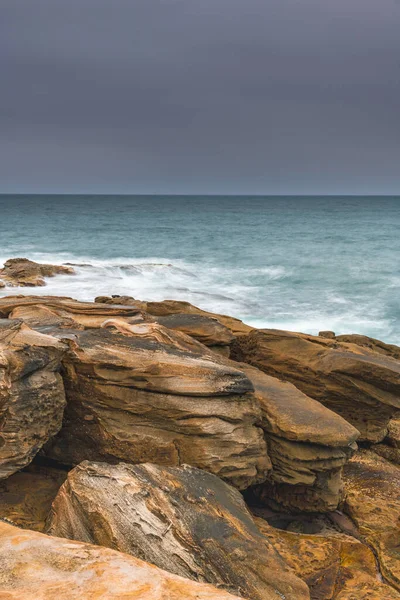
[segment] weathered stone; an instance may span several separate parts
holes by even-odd
[[[291,568],[309,585],[311,600],[400,600],[400,593],[390,586],[383,583],[378,572],[374,555],[370,549],[355,538],[325,527],[315,535],[293,531],[297,524],[301,529],[302,522],[290,522],[288,530],[278,529],[269,525],[264,519],[256,518],[255,521],[260,530],[277,550]]]
[[[289,381],[305,393],[339,414],[355,426],[361,433],[360,439],[379,443],[386,436],[389,420],[400,409],[400,361],[354,344],[347,344],[318,337],[275,330],[253,330],[233,343],[235,347],[233,351],[236,359],[252,364],[270,375]]]
[[[260,423],[261,415],[260,408],[252,393],[252,384],[243,372],[223,362],[195,340],[181,333],[150,324],[143,335],[123,324],[125,335],[105,329],[76,332],[69,341],[70,349],[64,360],[64,379],[68,401],[63,428],[59,435],[46,449],[47,455],[61,462],[76,464],[84,460],[124,461],[134,463],[151,462],[164,465],[190,464],[217,474],[241,489],[265,480],[270,464]],[[182,340],[196,351],[182,350]],[[158,341],[160,334],[169,336],[170,341]]]
[[[65,403],[63,381],[59,373],[62,357],[66,349],[65,345],[55,338],[32,330],[20,321],[0,320],[0,479],[8,477],[28,464],[48,439],[60,431]]]
[[[198,581],[211,583],[253,600],[274,599],[300,600],[309,598],[307,586],[291,572],[273,547],[257,530],[240,493],[213,475],[192,467],[167,468],[152,464],[132,465],[122,464],[113,466],[103,463],[84,462],[71,471],[53,504],[48,531],[53,535],[102,545],[131,554],[175,574]]]
[[[171,574],[131,556],[106,548],[69,540],[52,537],[36,532],[20,529],[0,521],[0,598],[6,600],[108,600],[230,600],[238,599],[227,592],[209,585],[197,583]]]
[[[133,306],[113,306],[90,302],[80,302],[67,297],[35,296],[13,296],[0,299],[0,317],[21,318],[29,325],[36,328],[55,326],[61,327],[86,328],[99,328],[108,318],[119,318],[129,322],[143,321],[142,311]]]
[[[356,525],[362,537],[376,552],[382,573],[389,583],[400,591],[400,554],[399,550],[400,536],[400,469],[369,450],[361,450],[349,462],[344,469],[343,475],[345,484],[345,497],[344,510],[352,519]]]
[[[290,383],[283,382],[241,362],[238,365],[250,379],[255,389],[255,395],[261,407],[263,419],[262,423],[273,468],[266,482],[257,487],[254,492],[260,500],[269,504],[277,504],[282,508],[289,510],[300,510],[309,512],[334,510],[340,501],[342,491],[341,470],[356,448],[355,440],[359,437],[359,432],[341,417],[318,402],[307,396]]]
[[[68,275],[73,275],[75,272],[73,268],[64,266],[41,264],[31,261],[25,258],[14,258],[5,262],[3,269],[0,269],[0,274],[4,283],[12,287],[20,286],[23,287],[45,286],[45,277],[52,277],[59,274]]]
[[[318,335],[320,337],[322,337],[328,339],[335,339],[335,333],[332,331],[320,331]]]
[[[347,343],[354,344],[371,349],[375,352],[400,360],[400,347],[392,344],[387,344],[379,340],[365,336],[356,334],[348,334],[344,335],[335,336],[337,341]]]
[[[14,524],[24,528],[40,531],[44,531],[45,523],[51,508],[52,503],[67,476],[67,471],[51,467],[32,464],[21,471],[12,475],[7,479],[0,481],[0,519],[5,518]]]
[[[156,317],[157,322],[170,329],[177,330],[182,332],[194,338],[209,347],[218,346],[229,346],[234,338],[230,330],[215,318],[202,315],[181,313],[160,317]]]

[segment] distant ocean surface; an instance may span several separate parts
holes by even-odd
[[[145,300],[178,299],[185,300],[205,309],[238,317],[255,326],[316,333],[323,329],[334,330],[337,334],[356,332],[400,344],[400,197],[250,197],[116,196],[4,196],[0,197],[0,263],[11,257],[27,257],[33,260],[58,264],[74,263],[77,277],[60,276],[49,280],[45,288],[17,288],[0,291],[1,296],[21,293],[71,296],[83,300],[93,300],[96,295],[126,294]]]

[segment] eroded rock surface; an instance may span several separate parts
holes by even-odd
[[[276,330],[253,330],[246,336],[239,337],[235,344],[235,357],[239,360],[250,363],[270,375],[289,381],[305,393],[339,414],[357,428],[361,434],[360,440],[379,442],[383,440],[387,433],[388,423],[400,408],[400,361],[354,344],[347,344],[319,337]]]
[[[368,348],[378,353],[400,360],[400,347],[392,344],[387,344],[377,339],[357,334],[346,334],[344,335],[335,336],[337,341],[342,342],[353,344]]]
[[[309,598],[307,586],[291,572],[270,543],[260,534],[251,517],[240,493],[213,475],[192,467],[167,468],[152,464],[132,465],[122,464],[113,466],[103,463],[84,462],[71,472],[53,504],[48,532],[54,535],[102,545],[132,554],[177,575],[204,582],[212,583],[253,600],[282,600],[300,600]]]
[[[360,432],[341,417],[318,402],[307,396],[290,383],[281,381],[241,362],[240,367],[250,379],[255,389],[255,395],[261,407],[262,413],[262,423],[273,468],[266,482],[257,487],[254,492],[260,500],[271,505],[277,505],[290,511],[323,512],[334,510],[341,500],[342,488],[341,469],[357,448],[356,441]]]
[[[264,519],[256,518],[256,523],[261,531],[295,572],[300,577],[309,585],[311,600],[400,600],[400,593],[390,586],[383,582],[378,571],[375,558],[372,550],[353,537],[328,528],[316,534],[304,533],[295,531],[296,526],[301,526],[301,522],[288,522],[288,530],[278,529],[269,525]]]
[[[4,518],[21,527],[38,531],[44,531],[45,523],[50,511],[52,503],[67,476],[67,471],[53,467],[31,464],[22,471],[14,474],[4,480],[0,481],[0,519]]]
[[[85,328],[99,328],[108,318],[118,318],[130,323],[144,320],[141,310],[134,306],[104,305],[97,303],[77,301],[67,297],[35,296],[13,296],[0,299],[0,315],[5,318],[19,318],[34,328],[56,327],[80,329]]]
[[[12,287],[29,287],[42,286],[46,285],[45,278],[61,274],[64,275],[73,275],[75,272],[73,268],[65,266],[43,264],[37,263],[25,258],[16,258],[5,261],[3,269],[0,269],[0,277],[5,284]]]
[[[158,341],[161,326],[153,330],[153,338],[149,327],[143,335],[127,330],[124,323],[125,335],[106,329],[75,332],[69,342],[69,351],[64,360],[64,379],[68,401],[62,432],[45,451],[51,458],[70,464],[77,464],[83,460],[125,461],[135,463],[152,462],[165,465],[190,464],[217,474],[241,489],[265,480],[270,464],[260,423],[261,415],[260,408],[252,393],[253,387],[247,376],[237,368],[225,364],[200,344],[182,333],[166,330],[171,342]],[[182,342],[200,350],[191,352],[182,349]]]
[[[131,556],[105,548],[83,543],[49,536],[39,533],[20,529],[0,521],[0,599],[9,600],[98,600],[233,600],[238,598],[222,590],[209,585],[197,583],[171,574]]]
[[[345,494],[344,509],[356,525],[363,539],[373,547],[377,555],[382,573],[389,583],[400,591],[400,469],[371,451],[367,450],[360,450],[344,468]]]
[[[32,330],[20,321],[6,320],[0,319],[0,479],[5,478],[27,465],[49,438],[57,434],[61,427],[65,403],[65,396],[63,383],[60,373],[61,361],[66,349],[65,345],[55,338]]]

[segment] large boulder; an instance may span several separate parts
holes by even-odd
[[[0,319],[0,479],[5,478],[29,464],[48,439],[58,433],[61,428],[65,403],[65,396],[63,382],[60,374],[61,360],[67,347],[56,338],[33,331],[20,321],[6,320]]]
[[[399,551],[400,531],[400,469],[394,465],[369,450],[361,450],[349,462],[344,469],[343,475],[345,484],[345,497],[344,510],[351,518],[356,525],[362,537],[374,550],[377,556],[381,571],[385,579],[400,592],[400,555]]]
[[[121,463],[115,466],[102,463],[84,462],[73,470],[53,503],[48,532],[54,535],[102,545],[131,554],[175,574],[198,581],[212,583],[254,600],[272,599],[300,600],[309,598],[307,586],[293,575],[272,546],[257,530],[240,493],[213,475],[189,466],[169,468],[151,464],[131,465]]]
[[[400,600],[400,593],[390,586],[383,582],[377,566],[374,554],[370,548],[352,536],[338,531],[330,524],[317,519],[308,523],[300,519],[288,521],[285,525],[285,529],[272,526],[264,519],[256,518],[255,521],[260,530],[300,578],[309,585],[311,600]],[[309,529],[315,531],[307,533],[303,531]]]
[[[163,465],[190,464],[214,473],[241,489],[265,480],[270,464],[260,423],[261,415],[260,408],[252,393],[253,387],[247,376],[239,369],[225,364],[222,359],[188,336],[153,323],[132,326],[114,321],[112,329],[86,330],[68,334],[69,351],[64,358],[64,379],[68,403],[62,431],[46,449],[47,455],[61,462],[75,465],[84,460],[124,461],[134,463],[152,462]],[[62,330],[54,329],[55,335],[65,336]]]
[[[400,408],[400,362],[391,357],[380,354],[365,347],[307,335],[275,330],[264,329],[251,331],[247,336],[242,336],[236,340],[234,351],[235,358],[253,365],[270,375],[291,382],[303,392],[339,414],[357,428],[361,434],[360,440],[379,442],[386,436],[389,421]]]
[[[355,441],[359,436],[359,432],[343,418],[303,393],[292,384],[281,381],[241,362],[240,367],[250,379],[254,387],[254,392],[262,411],[262,423],[272,464],[272,469],[267,481],[253,490],[259,499],[268,504],[275,505],[290,511],[323,512],[334,510],[340,501],[342,492],[341,470],[343,466],[352,455],[357,447]]]
[[[0,520],[0,597],[5,600],[107,600],[231,600],[238,599],[227,592],[209,585],[201,584],[173,575],[133,557],[106,548],[45,535],[41,533],[16,528]]]
[[[5,261],[3,269],[0,269],[0,277],[6,285],[13,287],[29,287],[42,286],[46,285],[45,280],[46,277],[53,277],[60,274],[65,275],[73,275],[75,272],[72,267],[37,263],[25,258],[16,258]]]

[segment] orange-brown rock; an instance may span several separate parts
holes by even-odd
[[[0,481],[0,519],[4,518],[16,525],[21,527],[38,531],[44,531],[45,523],[51,508],[52,503],[60,488],[67,476],[67,471],[47,466],[38,465],[33,463],[22,471],[15,473],[5,480]]]
[[[376,552],[382,574],[390,584],[400,591],[400,468],[368,450],[360,450],[344,468],[345,496],[344,509],[356,525],[362,537]]]
[[[390,586],[384,583],[377,569],[376,561],[372,550],[355,538],[322,525],[321,530],[315,534],[296,532],[297,528],[301,530],[303,522],[294,520],[287,523],[288,530],[278,529],[269,525],[264,519],[256,518],[255,521],[260,530],[299,577],[307,583],[310,589],[311,600],[400,600],[400,593]]]
[[[0,521],[0,600],[163,600],[233,600],[238,598],[222,590],[206,584],[202,584],[173,575],[131,556],[110,549],[74,541],[48,536],[34,531],[22,530]]]
[[[60,431],[65,403],[65,398],[63,382],[60,374],[61,360],[66,349],[65,345],[55,338],[32,330],[20,321],[6,320],[0,319],[0,479],[8,477],[28,464],[48,439]]]
[[[365,336],[356,334],[347,334],[343,335],[336,336],[336,341],[343,342],[353,344],[368,348],[378,353],[400,360],[400,347],[392,344],[387,344],[379,340]]]
[[[95,302],[107,303],[112,304],[117,303],[130,304],[138,306],[149,314],[158,317],[164,317],[172,315],[185,315],[192,314],[206,316],[215,319],[228,329],[229,329],[234,336],[239,335],[244,335],[250,332],[253,328],[245,324],[240,320],[233,317],[218,314],[205,311],[185,301],[167,300],[159,302],[143,302],[127,296],[121,296],[108,297],[100,296],[95,299]]]
[[[211,583],[253,600],[282,600],[300,600],[309,598],[307,586],[293,574],[270,543],[257,530],[240,493],[213,475],[192,467],[167,468],[152,464],[132,465],[121,463],[115,467],[104,463],[84,462],[70,472],[53,504],[48,531],[53,535],[102,545],[134,555],[172,573],[198,581]]]
[[[253,387],[247,376],[234,366],[228,365],[198,342],[179,332],[168,330],[157,324],[149,324],[144,333],[123,323],[123,333],[106,328],[69,333],[69,351],[64,360],[64,380],[68,402],[62,431],[46,449],[47,455],[61,462],[77,464],[83,460],[125,461],[135,463],[152,462],[164,465],[190,464],[217,474],[241,489],[265,480],[270,464],[260,423],[261,415],[260,408],[252,393]],[[55,330],[63,338],[63,332]]]
[[[277,503],[282,508],[293,511],[322,512],[334,510],[340,501],[342,492],[341,471],[343,466],[356,449],[355,441],[360,433],[341,417],[318,402],[307,396],[290,383],[281,381],[241,362],[240,367],[250,379],[255,389],[255,395],[262,409],[262,426],[265,431],[269,454],[273,467],[267,481],[254,490],[258,498],[269,504]]]
[[[386,435],[389,421],[400,408],[400,361],[354,344],[350,344],[308,335],[267,329],[251,331],[247,336],[240,337],[235,343],[234,355],[236,359],[250,363],[270,375],[289,381],[305,393],[339,414],[355,426],[361,433],[360,439],[379,443]]]
[[[34,328],[58,327],[79,329],[86,328],[99,328],[108,318],[117,318],[132,322],[143,321],[143,314],[138,307],[101,304],[90,302],[81,302],[65,297],[37,296],[13,296],[0,299],[0,316],[7,318],[19,318]]]
[[[46,277],[52,277],[59,274],[66,275],[71,275],[75,273],[73,268],[65,266],[42,264],[31,261],[25,258],[14,258],[5,262],[3,269],[0,269],[0,276],[5,284],[12,287],[29,287],[42,286],[46,285],[45,280]]]

